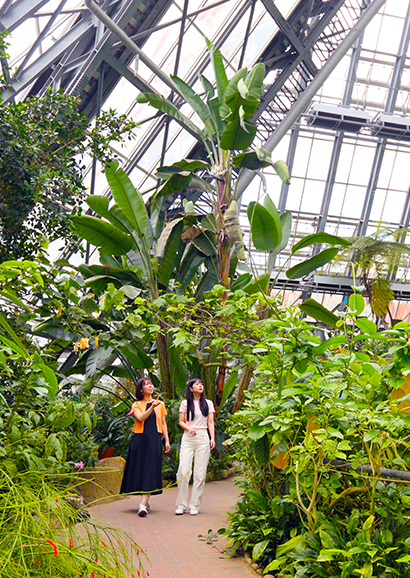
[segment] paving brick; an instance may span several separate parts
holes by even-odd
[[[227,525],[227,512],[233,511],[238,493],[233,479],[207,483],[200,514],[196,516],[188,515],[174,516],[177,487],[165,488],[162,495],[151,497],[151,510],[147,518],[138,518],[137,513],[140,497],[123,498],[113,502],[102,502],[90,508],[90,512],[93,516],[133,534],[135,540],[146,552],[151,561],[144,564],[151,578],[183,578],[187,575],[191,578],[246,578],[259,576],[239,559],[228,559],[223,557],[221,552],[225,546],[225,541],[221,536],[211,545],[198,538],[198,534],[206,535],[210,528],[215,534],[218,529]]]

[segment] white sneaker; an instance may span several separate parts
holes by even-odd
[[[150,507],[150,502],[147,502],[146,506],[148,513],[150,511],[151,505]]]
[[[199,513],[198,509],[194,507],[191,507],[190,510],[190,515],[198,515]]]
[[[181,506],[178,506],[175,511],[175,515],[183,515],[185,511],[185,508]]]
[[[140,503],[138,511],[138,515],[139,517],[143,517],[147,516],[148,512],[147,507],[145,505],[141,504]]]

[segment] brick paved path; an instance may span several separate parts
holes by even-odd
[[[97,517],[114,526],[119,527],[133,534],[137,542],[146,550],[151,562],[143,564],[151,578],[216,578],[247,578],[259,576],[238,558],[231,559],[223,557],[221,553],[225,544],[223,537],[219,537],[212,547],[198,538],[198,534],[207,534],[209,528],[215,532],[227,524],[227,512],[232,511],[238,494],[233,479],[207,483],[205,490],[201,512],[196,517],[185,514],[179,517],[174,514],[177,489],[175,487],[164,489],[163,495],[151,497],[151,510],[147,518],[139,518],[136,513],[140,497],[129,497],[110,502],[101,503],[89,509],[93,517]]]

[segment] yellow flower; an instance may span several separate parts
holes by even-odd
[[[57,313],[57,317],[61,316],[62,312],[62,305],[60,302],[59,308]]]
[[[94,337],[95,341],[95,348],[98,348],[99,342],[99,337],[97,336]]]
[[[80,341],[80,348],[82,349],[86,349],[88,346],[88,338],[81,338]]]
[[[74,345],[74,351],[78,351],[79,347],[79,343],[77,342],[75,342]]]

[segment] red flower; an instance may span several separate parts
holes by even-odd
[[[137,552],[136,552],[138,556],[139,554],[139,549],[137,546]]]
[[[54,557],[57,557],[58,555],[57,546],[52,541],[47,539],[46,541],[53,547],[54,551]]]
[[[108,547],[102,540],[101,542],[104,547]]]
[[[74,546],[72,540],[70,536],[69,541],[69,548],[72,548]]]
[[[40,562],[38,558],[36,558],[36,564],[40,564]]]

